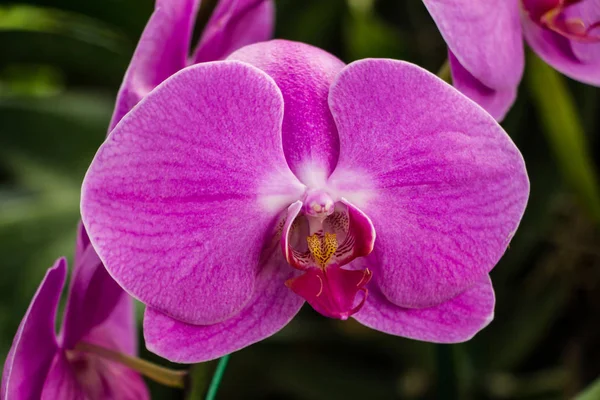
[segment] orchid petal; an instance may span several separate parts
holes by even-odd
[[[455,54],[461,65],[486,87],[498,90],[505,90],[517,86],[521,79],[524,65],[524,54],[518,1],[478,0],[423,0],[425,5],[438,27],[450,50]]]
[[[64,353],[61,352],[56,354],[51,369],[46,378],[40,398],[42,400],[53,400],[60,399],[85,400],[92,397],[88,397],[86,392],[78,380],[73,366],[69,361]]]
[[[465,95],[474,101],[483,108],[498,121],[502,121],[509,110],[514,103],[517,95],[517,86],[509,86],[505,88],[496,89],[487,87],[473,76],[470,72],[465,69],[449,50],[449,60],[451,68],[453,86]]]
[[[194,57],[194,63],[219,60],[224,58],[237,49],[253,43],[265,41],[271,38],[274,30],[275,6],[273,0],[220,0],[204,30]]]
[[[95,355],[85,354],[74,354],[70,360],[66,354],[61,352],[56,357],[46,380],[41,398],[42,400],[71,399],[75,400],[98,399],[125,400],[145,400],[150,398],[147,388],[141,376],[124,365],[103,359]]]
[[[578,43],[548,29],[541,26],[526,16],[523,16],[524,35],[528,43],[531,47],[543,60],[554,68],[571,78],[591,85],[600,86],[600,43]],[[596,0],[595,18],[600,19],[600,6]],[[581,17],[594,17],[592,13],[594,5],[592,3],[588,12],[592,15],[581,14]],[[575,5],[568,8],[576,7]]]
[[[187,65],[187,61],[194,20],[200,0],[156,0],[155,10],[146,26],[135,51],[126,73],[116,101],[116,105],[110,125],[109,131],[113,129],[122,118],[126,114],[149,92],[166,79]]]
[[[94,159],[84,181],[82,191],[82,218],[93,244],[109,272],[126,290],[146,304],[174,318],[193,324],[211,324],[223,321],[238,313],[251,298],[263,243],[277,215],[305,191],[287,166],[282,149],[280,133],[284,102],[275,83],[263,72],[247,64],[233,61],[197,64],[183,70],[159,86],[115,128]]]
[[[422,68],[401,61],[372,59],[355,62],[345,68],[331,89],[330,104],[340,135],[340,159],[328,185],[361,209],[372,221],[378,235],[372,255],[374,280],[388,299],[400,307],[429,307],[440,303],[461,293],[494,267],[504,252],[523,214],[529,191],[529,185],[523,160],[518,150],[500,126],[483,110],[452,87]]]
[[[123,353],[133,355],[137,355],[138,345],[135,312],[135,305],[132,298],[125,292],[121,289],[121,294],[118,298],[118,301],[110,314],[102,323],[93,329],[82,338],[82,341],[94,344]]]
[[[55,332],[55,323],[56,313],[66,275],[66,260],[62,257],[48,270],[33,299],[19,327],[6,360],[2,377],[1,398],[11,400],[27,400],[40,398],[45,380],[58,349]]]
[[[339,154],[339,140],[336,127],[327,104],[327,99],[330,85],[344,66],[340,60],[321,49],[301,43],[282,40],[275,40],[247,46],[230,55],[227,59],[243,61],[258,67],[274,79],[283,95],[285,106],[282,132],[284,153],[290,168],[303,183],[309,186],[317,187],[323,183],[335,167]]]
[[[211,360],[241,349],[270,336],[282,329],[296,314],[305,301],[286,287],[283,282],[294,277],[297,272],[288,267],[280,252],[276,251],[267,264],[263,266],[257,282],[254,296],[240,313],[229,319],[218,324],[202,326],[185,324],[151,308],[146,309],[144,321],[144,333],[146,344],[149,350],[173,362],[194,363]]]
[[[81,254],[73,271],[69,295],[66,306],[63,328],[63,348],[72,348],[91,330],[105,321],[113,311],[122,296],[127,296],[121,287],[113,280],[104,267],[98,256],[86,237],[85,229],[80,224],[79,243],[87,244],[84,249],[78,248],[75,254]]]
[[[390,334],[418,340],[439,343],[454,343],[468,341],[478,332],[490,323],[493,318],[495,298],[493,288],[490,280],[488,275],[469,289],[455,297],[439,305],[430,308],[412,309],[399,307],[387,300],[385,296],[375,289],[370,291],[366,301],[361,310],[353,317],[362,324],[371,328]]]

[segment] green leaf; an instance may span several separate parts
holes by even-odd
[[[597,378],[596,380],[574,399],[575,400],[596,400],[600,399],[600,378]]]
[[[598,186],[598,180],[592,162],[582,124],[572,97],[563,78],[553,69],[530,52],[528,59],[528,67],[526,77],[535,105],[538,110],[538,117],[542,125],[543,130],[559,164],[562,174],[596,222],[600,222],[600,190]]]
[[[404,50],[400,39],[402,36],[400,30],[389,24],[374,13],[372,1],[356,0],[349,1],[350,11],[350,15],[346,18],[344,26],[344,43],[348,61],[364,58],[372,57],[385,58],[400,58]]]
[[[114,26],[127,33],[130,38],[135,39],[138,37],[152,11],[153,5],[153,1],[143,0],[115,0],[93,1],[69,0],[21,0],[17,3],[20,7],[24,5],[35,6],[44,8],[46,7],[83,15],[97,19]]]
[[[3,125],[3,135],[0,135],[0,165],[8,163],[14,155],[21,155],[42,165],[43,169],[52,169],[69,178],[79,186],[87,167],[97,149],[104,139],[114,100],[111,96],[100,95],[89,92],[67,92],[58,95],[39,98],[25,98],[0,101],[0,119]]]

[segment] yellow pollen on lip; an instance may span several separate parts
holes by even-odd
[[[338,243],[336,238],[336,234],[332,233],[325,233],[324,239],[315,234],[307,237],[308,248],[310,252],[314,259],[321,268],[325,267],[331,259],[338,247]]]

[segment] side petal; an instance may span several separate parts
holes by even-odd
[[[465,95],[477,103],[498,121],[502,121],[509,110],[515,102],[517,94],[517,86],[508,86],[497,89],[491,88],[486,86],[478,80],[468,71],[463,67],[450,50],[449,52],[449,60],[451,68],[453,86]]]
[[[304,189],[286,165],[281,143],[281,122],[283,114],[283,101],[276,85],[265,73],[247,64],[230,61],[194,65],[187,68],[166,81],[155,90],[118,125],[96,155],[84,180],[82,191],[82,218],[91,240],[106,268],[122,287],[146,304],[176,319],[195,324],[210,324],[223,321],[239,312],[252,296],[262,247],[278,214],[303,193]]]
[[[268,40],[272,37],[274,28],[275,10],[275,3],[271,0],[220,0],[202,34],[194,58],[194,63],[219,60],[223,59],[236,50],[247,45]]]
[[[284,327],[296,315],[305,301],[285,286],[284,282],[298,274],[285,263],[278,248],[270,261],[265,265],[258,278],[256,289],[253,297],[245,308],[240,313],[229,319],[218,324],[202,326],[185,324],[151,308],[146,309],[144,321],[144,335],[147,347],[151,351],[173,362],[194,363],[211,360],[241,349],[266,338],[274,334]]]
[[[455,54],[461,65],[487,87],[497,89],[509,87],[516,87],[521,79],[524,65],[524,53],[518,1],[479,0],[475,2],[471,0],[423,0],[425,5],[439,29],[450,50]]]
[[[285,107],[282,132],[284,153],[290,168],[303,183],[312,187],[320,187],[334,169],[339,155],[339,140],[337,130],[327,103],[327,98],[330,85],[344,66],[343,62],[327,52],[312,46],[301,43],[282,40],[275,40],[247,46],[229,56],[228,59],[246,62],[255,66],[264,71],[275,80],[283,95]]]
[[[55,325],[56,313],[66,275],[66,260],[62,257],[48,270],[33,299],[17,331],[5,363],[2,377],[1,398],[8,400],[27,400],[40,398],[45,380],[58,349],[55,331]]]
[[[200,0],[156,0],[155,9],[140,39],[126,73],[117,97],[115,110],[109,128],[109,133],[122,118],[126,114],[148,93],[166,79],[186,66],[194,21]]]
[[[524,15],[523,20],[524,32],[526,40],[533,50],[547,63],[557,70],[573,79],[577,80],[590,85],[600,86],[600,43],[577,43],[564,37],[557,33],[540,26]]]
[[[418,340],[439,343],[455,343],[467,341],[492,321],[494,313],[495,296],[490,279],[486,276],[472,287],[454,298],[434,307],[417,309],[402,308],[392,303],[376,289],[369,291],[369,296],[361,310],[353,316],[360,323],[371,328],[390,334]]]
[[[371,219],[377,233],[374,250],[373,278],[390,301],[405,307],[426,307],[438,304],[461,293],[493,268],[504,252],[522,217],[529,193],[529,184],[522,156],[508,136],[490,115],[455,89],[432,74],[412,64],[391,60],[365,60],[350,64],[340,75],[330,92],[330,105],[340,133],[340,159],[328,185],[363,211]]]
[[[85,229],[81,224],[79,235],[78,248],[75,254],[80,254],[73,270],[68,299],[66,305],[62,333],[63,347],[68,349],[72,348],[86,335],[93,329],[104,322],[114,310],[121,298],[127,295],[108,273],[94,249],[89,242],[89,238],[85,240],[87,236]],[[83,249],[79,247],[80,242],[86,245]]]

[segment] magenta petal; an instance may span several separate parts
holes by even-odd
[[[402,61],[372,59],[352,63],[342,72],[330,91],[330,103],[340,136],[340,159],[328,185],[362,210],[373,222],[377,235],[372,255],[374,280],[391,302],[406,307],[425,307],[438,304],[462,292],[493,268],[504,252],[521,219],[528,198],[529,184],[523,160],[517,148],[493,118],[451,86],[419,67]]]
[[[115,110],[110,125],[109,131],[113,129],[123,116],[131,110],[144,96],[167,78],[186,66],[194,20],[200,0],[156,0],[155,10],[146,26],[135,51],[125,76],[117,98]]]
[[[247,64],[231,61],[200,64],[186,68],[159,86],[115,128],[94,159],[84,181],[82,191],[82,218],[93,244],[109,272],[126,290],[146,304],[173,317],[189,323],[210,324],[225,320],[240,311],[252,296],[261,250],[276,217],[283,209],[300,196],[304,189],[286,165],[281,143],[282,98],[277,86],[266,74]]]
[[[85,342],[95,344],[124,353],[136,356],[138,347],[137,332],[135,313],[135,306],[132,298],[121,289],[121,293],[118,297],[118,301],[107,318],[99,325],[86,334],[81,340]]]
[[[424,0],[425,5],[436,23],[450,50],[455,54],[461,65],[485,86],[499,90],[518,86],[523,72],[524,58],[522,34],[519,13],[519,1],[477,0]]]
[[[242,47],[253,43],[265,41],[271,38],[273,33],[275,13],[274,2],[270,0],[220,0],[204,30],[194,57],[194,63],[219,60],[224,58],[234,51]]]
[[[143,400],[151,398],[141,376],[124,366],[92,355],[73,355],[78,358],[69,360],[64,352],[57,354],[45,382],[41,399],[48,400],[66,399],[71,400],[103,399],[118,400]]]
[[[528,43],[535,52],[546,62],[554,68],[573,79],[596,86],[600,86],[600,43],[578,43],[548,29],[544,28],[537,24],[526,16],[522,17],[525,37]],[[598,6],[598,10],[596,15],[600,18],[600,6]]]
[[[203,326],[186,324],[171,318],[151,308],[146,309],[144,321],[144,336],[149,350],[174,362],[193,363],[211,360],[238,350],[271,336],[284,327],[296,315],[305,301],[286,287],[284,282],[296,273],[285,262],[278,250],[268,264],[264,265],[257,281],[255,293],[244,309],[232,318],[217,324]]]
[[[62,344],[64,348],[73,348],[81,338],[94,328],[106,320],[115,308],[121,297],[127,295],[107,272],[94,249],[86,238],[85,230],[81,224],[79,234],[78,247],[76,251],[77,257],[76,264],[73,270],[70,289],[66,307],[62,334],[63,338]],[[83,249],[79,248],[82,243],[86,247]]]
[[[275,80],[283,95],[285,106],[282,132],[285,155],[290,168],[303,183],[315,187],[321,185],[335,167],[339,153],[339,140],[336,127],[327,103],[330,85],[344,66],[342,62],[331,54],[312,46],[301,43],[282,40],[273,41],[246,46],[227,58],[247,62],[264,71]]]
[[[75,400],[98,399],[101,397],[88,397],[88,394],[80,384],[77,378],[73,365],[70,364],[64,353],[60,352],[56,356],[52,364],[52,367],[46,378],[40,398],[42,400],[53,400],[62,399]]]
[[[44,279],[40,285],[19,327],[8,355],[3,369],[1,399],[27,400],[40,398],[45,380],[58,349],[55,332],[55,323],[56,313],[66,274],[66,260],[62,257],[48,270]]]
[[[430,308],[414,309],[402,308],[392,303],[376,290],[371,290],[363,308],[354,317],[357,321],[366,326],[386,333],[423,341],[442,343],[455,343],[469,340],[478,332],[490,323],[493,319],[495,298],[493,288],[490,280],[487,275],[471,288],[451,299],[439,305]]]
[[[502,121],[509,110],[514,103],[517,95],[517,86],[508,86],[504,88],[496,89],[487,87],[477,79],[461,65],[454,55],[449,50],[449,60],[451,67],[453,86],[478,104],[483,108],[498,121]]]

